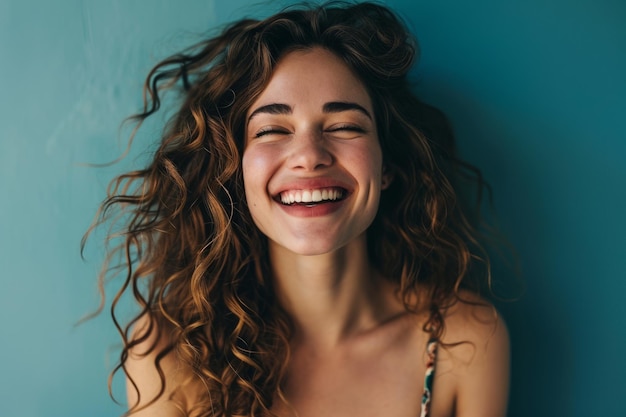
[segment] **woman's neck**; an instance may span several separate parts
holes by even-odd
[[[384,281],[374,269],[369,261],[365,235],[332,253],[314,256],[302,256],[270,243],[270,257],[278,299],[293,319],[296,326],[295,340],[320,350],[331,349],[345,340],[374,328],[402,310],[399,303],[391,299],[390,285]]]

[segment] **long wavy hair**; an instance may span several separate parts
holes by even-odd
[[[112,301],[111,314],[124,342],[119,364],[113,373],[124,369],[130,350],[167,328],[166,347],[156,352],[155,366],[161,377],[161,391],[154,401],[164,394],[167,381],[159,363],[167,354],[174,354],[194,372],[190,383],[206,387],[206,394],[199,404],[181,405],[189,415],[234,416],[257,416],[268,412],[275,398],[283,399],[281,387],[286,370],[293,327],[288,315],[278,304],[272,286],[266,240],[253,223],[245,200],[241,163],[244,146],[244,123],[246,112],[269,81],[276,63],[288,52],[321,46],[339,56],[364,83],[372,99],[385,166],[395,176],[390,187],[383,192],[377,216],[368,231],[369,254],[374,267],[399,286],[407,311],[428,312],[424,330],[436,337],[443,333],[445,309],[460,299],[460,288],[477,289],[488,265],[455,189],[458,179],[469,172],[481,190],[484,185],[479,173],[455,158],[452,136],[441,113],[415,98],[408,75],[416,56],[418,46],[401,20],[388,9],[374,3],[330,3],[320,6],[294,6],[264,20],[244,19],[226,27],[221,33],[160,62],[150,72],[145,83],[143,111],[133,117],[139,125],[160,109],[163,92],[172,89],[180,91],[179,106],[164,131],[156,151],[147,167],[118,176],[111,183],[94,226],[118,221],[123,242],[109,250],[109,260],[122,259],[113,266],[126,278]],[[141,309],[134,319],[122,324],[115,310],[124,294],[132,294]],[[134,335],[131,328],[141,318],[150,323],[145,331]],[[103,273],[102,283],[110,273]]]

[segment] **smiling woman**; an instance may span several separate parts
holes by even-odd
[[[337,55],[321,47],[314,47],[290,53],[280,59],[268,84],[250,108],[242,166],[246,197],[253,220],[262,233],[269,238],[270,254],[274,245],[279,245],[299,255],[322,255],[361,241],[365,242],[365,232],[377,213],[382,181],[382,154],[377,134],[371,101],[365,87]]]
[[[165,130],[154,158],[146,168],[124,174],[114,181],[99,222],[107,222],[117,209],[123,213],[126,240],[116,251],[138,255],[125,264],[127,279],[117,297],[131,290],[142,310],[120,330],[124,345],[119,367],[127,375],[130,416],[399,416],[502,416],[506,410],[508,375],[508,341],[506,329],[493,307],[478,294],[489,276],[474,273],[488,268],[474,230],[462,208],[453,185],[463,164],[455,159],[449,133],[440,129],[441,115],[412,95],[407,76],[415,55],[415,43],[397,17],[388,9],[371,3],[331,4],[310,8],[290,8],[263,21],[243,20],[226,28],[223,33],[158,64],[147,78],[145,111],[135,117],[140,123],[159,109],[161,92],[180,83],[182,104]]]

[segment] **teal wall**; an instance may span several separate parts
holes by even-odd
[[[390,0],[386,2],[402,13],[421,41],[422,59],[415,73],[421,95],[447,112],[454,126],[463,156],[480,167],[493,186],[500,226],[518,251],[526,292],[519,302],[499,305],[510,327],[513,348],[513,376],[511,416],[626,416],[626,302],[626,70],[626,2],[619,0],[542,0],[514,1]],[[82,164],[108,161],[121,153],[126,132],[117,130],[122,119],[139,107],[142,77],[157,59],[194,40],[193,34],[242,15],[253,2],[208,0],[160,1],[1,0],[0,11],[0,416],[41,417],[113,416],[123,410],[108,399],[106,377],[116,359],[117,339],[106,314],[75,328],[74,323],[99,303],[94,278],[103,255],[96,238],[87,248],[86,263],[79,258],[79,240],[89,224],[111,176],[141,158],[140,148],[121,164],[107,169],[88,168]],[[496,262],[497,279],[513,273]]]

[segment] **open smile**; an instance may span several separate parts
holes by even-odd
[[[340,201],[346,196],[347,192],[346,190],[340,187],[325,187],[325,188],[294,190],[287,190],[277,195],[275,199],[279,202],[285,205],[302,205],[311,207],[318,204],[335,202]]]

